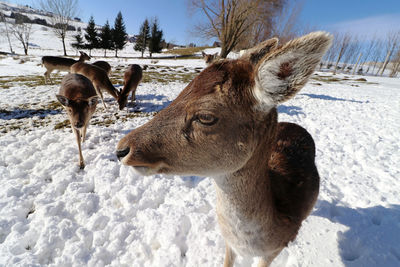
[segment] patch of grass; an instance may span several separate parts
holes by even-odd
[[[54,127],[55,130],[62,129],[63,129],[69,126],[70,125],[70,121],[68,120],[69,119],[65,120],[56,124]]]
[[[0,114],[8,115],[12,114],[10,113],[12,112],[4,109],[0,109]]]
[[[5,88],[5,89],[9,88],[13,86],[24,86],[33,87],[46,85],[44,78],[44,76],[38,75],[28,75],[24,76],[4,76],[0,78],[0,88]],[[52,73],[51,76],[54,84],[58,84],[60,83],[63,76],[59,74],[56,74]]]
[[[203,47],[192,47],[184,48],[174,49],[170,49],[162,53],[174,54],[178,55],[189,56],[199,52],[203,50],[212,47],[208,47],[207,46]]]
[[[362,82],[366,82],[368,81],[364,78],[357,78],[359,79],[355,79],[355,81]]]
[[[168,72],[164,72],[162,73],[158,71],[146,71],[145,73],[144,71],[142,82],[145,83],[152,82],[156,82],[166,84],[170,82],[180,82],[187,83],[191,81],[196,75],[197,77],[197,73],[191,72],[173,72],[175,73]]]
[[[312,79],[316,81],[325,82],[327,83],[338,82],[342,81],[344,79],[340,79],[332,76],[313,76]]]
[[[45,109],[54,110],[59,110],[63,108],[61,104],[57,101],[52,101],[50,102],[44,106]]]

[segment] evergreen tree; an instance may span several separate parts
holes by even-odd
[[[106,57],[106,52],[108,49],[112,49],[113,47],[112,33],[108,20],[107,20],[105,24],[102,28],[100,34],[100,48],[104,49],[104,57]]]
[[[80,49],[81,49],[85,48],[85,43],[84,45],[83,39],[80,33],[78,33],[78,34],[74,36],[75,40],[75,42],[71,44],[72,46],[73,47],[79,50]]]
[[[152,22],[151,29],[151,35],[149,41],[149,47],[150,57],[152,57],[152,53],[157,53],[161,52],[162,48],[161,44],[163,40],[162,39],[163,35],[163,31],[159,29],[158,20],[156,17]]]
[[[121,12],[119,12],[115,20],[114,24],[114,28],[112,29],[112,33],[113,47],[115,50],[115,55],[117,58],[117,51],[123,49],[126,43],[127,35],[125,28],[125,27]]]
[[[87,42],[86,47],[87,48],[89,49],[89,54],[91,57],[91,50],[97,48],[99,48],[99,39],[94,20],[93,16],[91,16],[89,20],[87,28],[85,29],[86,33],[85,35],[84,35]]]
[[[141,51],[142,55],[142,59],[145,50],[148,45],[148,44],[150,37],[150,31],[148,19],[146,19],[143,23],[140,28],[140,31],[137,39],[136,44],[134,48],[137,51]]]

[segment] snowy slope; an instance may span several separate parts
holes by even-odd
[[[106,97],[111,109],[107,113],[99,106],[92,124],[110,119],[110,125],[91,125],[88,131],[88,139],[82,147],[87,166],[84,171],[79,171],[77,165],[77,145],[69,127],[55,130],[54,125],[66,119],[64,111],[44,107],[55,100],[58,85],[42,85],[34,87],[17,83],[0,90],[0,127],[8,129],[0,135],[0,175],[2,183],[0,190],[0,262],[6,266],[84,266],[221,266],[224,254],[224,243],[215,220],[215,193],[210,178],[205,178],[156,175],[143,178],[118,162],[115,155],[115,145],[125,134],[149,120],[153,113],[169,104],[184,87],[186,83],[176,82],[167,83],[147,82],[139,85],[137,96],[140,115],[122,120],[128,114],[126,110],[119,113],[113,98]],[[311,216],[305,221],[297,238],[274,262],[274,266],[400,266],[400,195],[399,140],[400,96],[398,79],[368,77],[366,82],[358,81],[352,76],[339,82],[323,82],[325,73],[319,73],[294,99],[279,107],[280,120],[299,123],[313,135],[317,146],[317,163],[321,178],[321,188],[318,202]],[[158,62],[193,69],[205,63],[198,60],[166,60]],[[18,61],[5,58],[0,61],[0,72],[21,67]],[[29,67],[32,75],[43,72],[41,66],[33,65]],[[252,264],[248,260],[239,258],[240,267]],[[115,70],[117,64],[127,65],[133,61],[112,62]]]

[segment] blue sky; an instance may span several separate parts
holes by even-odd
[[[145,18],[158,17],[161,28],[164,32],[164,36],[167,42],[175,42],[181,44],[187,44],[191,42],[195,42],[199,44],[208,43],[212,42],[209,40],[203,40],[195,39],[189,32],[196,21],[201,20],[199,16],[189,14],[187,10],[186,0],[124,0],[79,0],[80,12],[79,17],[86,22],[92,14],[97,25],[103,25],[107,18],[112,26],[117,13],[121,10],[129,34],[137,34],[140,26]],[[372,35],[376,32],[380,37],[384,37],[385,33],[390,30],[400,30],[400,0],[303,0],[304,4],[300,17],[302,23],[314,29],[321,29],[331,31],[339,31],[357,33],[361,35]],[[8,2],[30,5],[34,7],[37,0],[13,0]]]

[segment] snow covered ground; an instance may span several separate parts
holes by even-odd
[[[40,65],[40,55],[61,55],[61,42],[54,38],[43,39],[48,32],[38,28],[32,39],[38,48],[31,48],[31,56],[0,57],[0,266],[222,266],[224,254],[224,242],[219,232],[215,216],[215,193],[211,180],[207,178],[157,175],[149,177],[140,176],[118,162],[115,153],[116,144],[126,133],[150,120],[155,113],[168,105],[205,64],[200,59],[176,60],[160,60],[152,63],[150,59],[105,58],[113,67],[112,81],[117,87],[121,87],[122,75],[127,65],[134,63],[149,66],[137,91],[137,105],[119,112],[115,100],[106,94],[107,111],[99,105],[89,128],[83,151],[87,167],[81,172],[78,167],[78,151],[75,139],[67,122],[67,116],[55,99],[60,85],[44,85],[42,75],[45,70]],[[273,266],[400,266],[400,79],[337,75],[333,77],[328,73],[318,72],[295,98],[279,107],[279,120],[299,123],[313,135],[317,148],[316,161],[321,179],[319,199],[311,215],[305,220],[298,236],[274,261]],[[256,266],[257,261],[239,258],[237,266]],[[120,55],[135,56],[132,47],[128,46]],[[0,38],[0,50],[8,51],[6,40]],[[58,82],[64,73],[55,75]],[[95,51],[94,55],[102,55],[103,51]]]
[[[196,69],[205,65],[201,60],[161,60],[146,71],[150,81],[141,83],[137,91],[137,106],[120,112],[111,96],[105,97],[111,109],[104,111],[100,104],[88,132],[88,138],[82,147],[87,167],[79,172],[77,146],[69,126],[65,124],[66,114],[56,103],[55,95],[60,85],[40,85],[42,67],[31,63],[39,61],[40,57],[33,57],[25,63],[7,57],[0,60],[0,72],[9,74],[0,78],[0,178],[0,264],[7,266],[205,266],[222,266],[224,254],[224,243],[219,231],[215,216],[215,193],[210,179],[206,178],[156,175],[142,178],[116,160],[115,145],[125,134],[149,120],[156,112],[169,104],[186,85],[180,74],[185,73],[196,75]],[[298,123],[306,128],[314,137],[317,147],[317,163],[321,178],[321,188],[318,202],[311,216],[305,221],[297,238],[274,262],[274,266],[400,266],[400,155],[399,151],[400,79],[367,77],[365,82],[358,76],[337,75],[334,80],[328,73],[317,73],[305,88],[292,100],[279,107],[280,120]],[[137,60],[113,59],[113,69],[123,68]],[[20,80],[8,73],[10,69],[24,71],[26,80]],[[170,77],[171,81],[158,82],[153,72]],[[257,263],[239,258],[239,267]],[[123,75],[116,70],[114,75]]]

